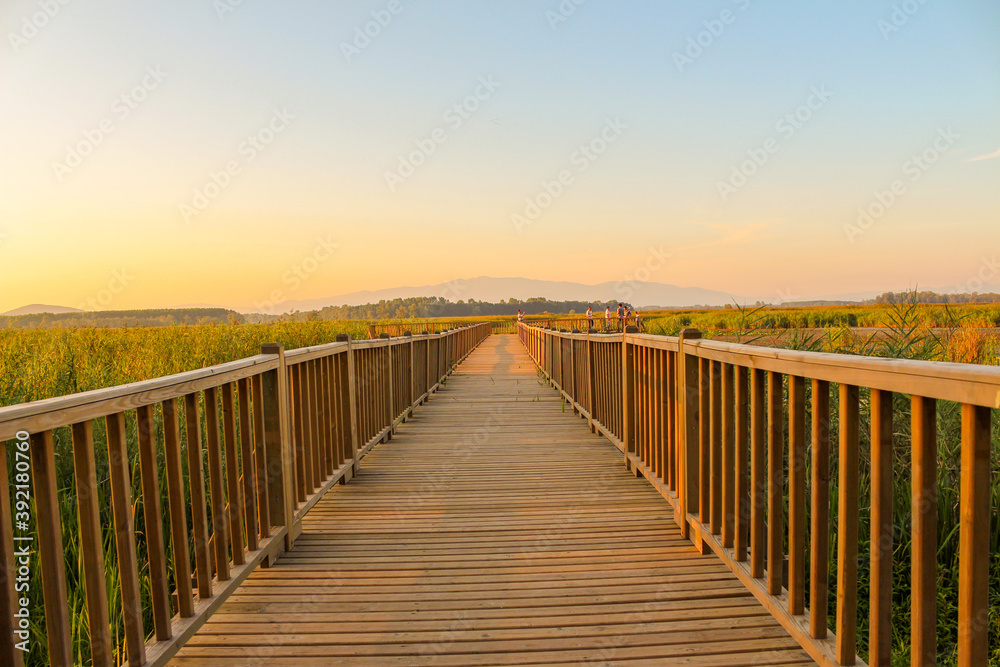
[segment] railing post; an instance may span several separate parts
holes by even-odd
[[[358,458],[359,441],[354,360],[352,340],[348,334],[338,334],[336,338],[337,342],[347,342],[346,362],[343,376],[346,383],[346,393],[342,387],[342,393],[347,403],[344,413],[349,419],[349,425],[350,457],[353,462],[351,476],[356,476],[360,469]]]
[[[264,441],[269,501],[268,506],[272,525],[286,526],[285,547],[286,552],[292,548],[295,536],[294,470],[289,419],[289,400],[285,359],[283,345],[276,343],[269,343],[262,346],[261,353],[278,356],[278,368],[262,374],[261,381],[264,415]],[[272,565],[277,553],[267,562]]]
[[[680,513],[680,529],[683,537],[690,539],[689,514],[699,511],[699,454],[698,450],[700,421],[699,371],[699,360],[694,356],[689,357],[685,349],[687,342],[701,339],[701,332],[695,329],[685,329],[680,332],[678,355],[679,419],[679,445],[680,471],[678,478],[678,493]]]
[[[392,439],[393,431],[393,425],[395,417],[394,402],[394,380],[393,347],[391,342],[385,346],[384,355],[384,366],[387,377],[384,383],[384,390],[385,416],[388,429],[384,438],[384,442],[388,442]],[[391,336],[386,333],[382,333],[379,338],[383,339],[390,340]]]
[[[635,453],[636,446],[635,439],[635,421],[632,413],[634,406],[634,388],[633,384],[635,372],[634,365],[634,349],[628,344],[627,337],[629,333],[635,333],[639,330],[633,326],[627,326],[623,332],[622,341],[622,406],[623,410],[622,421],[622,436],[625,466],[639,475],[638,467],[631,464],[629,457],[629,453]]]
[[[415,344],[413,340],[411,331],[407,330],[402,333],[407,340],[409,359],[409,379],[406,400],[410,416],[415,408],[415,399],[418,395],[414,386],[416,376],[415,371]]]
[[[588,392],[588,411],[589,415],[588,424],[592,433],[596,433],[596,429],[594,425],[594,413],[596,401],[596,376],[593,363],[594,343],[590,336],[596,331],[590,328],[587,333],[587,338],[586,342],[587,350],[587,370]]]

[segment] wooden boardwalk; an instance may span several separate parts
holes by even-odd
[[[806,665],[815,664],[715,555],[700,556],[674,525],[671,508],[647,483],[624,470],[620,452],[571,413],[556,392],[540,383],[534,366],[515,336],[491,336],[464,362],[442,390],[400,427],[392,441],[375,447],[363,461],[361,474],[348,485],[334,487],[303,519],[303,534],[273,568],[256,570],[169,663],[180,666],[209,665],[484,665],[493,664]]]

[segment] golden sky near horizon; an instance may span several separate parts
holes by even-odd
[[[794,4],[733,10],[735,18],[692,59],[688,39],[698,39],[718,9],[633,3],[621,11],[592,2],[564,23],[551,26],[540,4],[479,2],[410,7],[356,53],[344,50],[380,3],[343,7],[245,6],[219,17],[209,3],[125,8],[106,2],[67,5],[34,33],[25,27],[38,7],[18,0],[0,9],[8,51],[0,61],[0,313],[30,303],[121,309],[207,304],[250,310],[277,290],[294,300],[487,275],[596,283],[633,277],[657,252],[671,257],[649,273],[649,280],[777,301],[914,287],[945,289],[998,285],[1000,133],[995,121],[1000,104],[1000,8],[982,3],[928,4],[895,31],[884,31],[891,3],[844,2],[816,24],[815,10]]]

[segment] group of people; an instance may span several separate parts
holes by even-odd
[[[627,306],[622,303],[618,303],[613,319],[610,305],[606,307],[604,318],[604,332],[616,331],[622,331],[632,323],[642,331],[641,311],[637,310],[633,311]],[[594,329],[594,316],[592,307],[588,307],[586,317],[588,325],[588,329]]]
[[[642,332],[641,311],[637,310],[633,312],[629,307],[622,303],[618,303],[614,319],[612,316],[612,311],[609,304],[606,308],[604,320],[604,332],[619,331],[623,331],[631,322]],[[588,330],[594,329],[594,317],[593,308],[588,306],[586,314],[587,326]],[[524,322],[524,312],[519,309],[517,312],[517,322]]]

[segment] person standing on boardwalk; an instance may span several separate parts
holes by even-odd
[[[610,325],[611,319],[611,312],[610,305],[607,305],[605,313],[605,332],[609,331],[611,324]]]
[[[622,303],[618,303],[617,312],[617,316],[618,330],[623,331],[625,325],[624,322],[626,309]]]
[[[588,306],[586,315],[588,327],[588,331],[593,328],[594,324],[593,310],[591,306]]]
[[[519,309],[517,312],[517,321],[519,322],[523,322],[524,320],[524,313]]]

